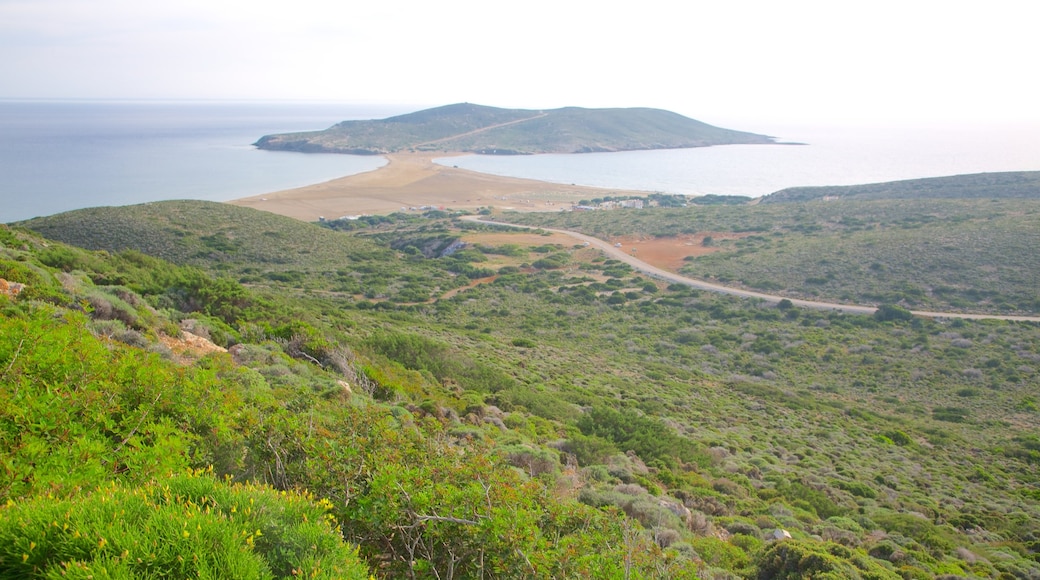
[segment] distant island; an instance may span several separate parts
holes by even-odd
[[[270,135],[261,138],[253,145],[266,150],[377,155],[401,152],[456,152],[499,155],[518,155],[552,153],[579,153],[688,148],[733,144],[775,144],[775,139],[769,136],[716,127],[666,110],[647,108],[620,108],[592,109],[573,107],[545,110],[507,109],[464,103],[459,103],[377,120],[344,121],[324,130]]]

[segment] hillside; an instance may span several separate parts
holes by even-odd
[[[770,137],[716,127],[664,110],[644,108],[612,109],[588,109],[575,107],[547,110],[502,109],[465,103],[460,103],[379,120],[345,121],[321,131],[263,136],[255,144],[260,149],[361,154],[381,154],[412,150],[501,154],[570,153],[696,147],[728,144],[773,143]]]
[[[0,300],[0,431],[3,435],[0,507],[0,538],[16,537],[35,510],[56,503],[35,539],[0,553],[0,572],[14,576],[46,561],[50,520],[94,532],[106,506],[164,520],[135,528],[174,537],[163,566],[181,554],[205,556],[216,542],[192,544],[196,523],[287,576],[305,563],[321,578],[330,563],[355,572],[359,564],[376,577],[699,578],[1028,578],[1040,575],[1039,325],[1024,323],[886,318],[776,306],[658,283],[584,245],[544,232],[521,232],[466,222],[440,211],[328,222],[322,227],[203,202],[170,202],[78,212],[23,224],[105,251],[86,251],[18,229],[0,229],[0,277],[20,288]],[[813,219],[841,224],[823,203],[533,215],[528,219],[577,220],[593,231],[741,231],[755,235],[745,256],[812,232]],[[890,225],[933,212],[935,235],[953,233],[983,202],[969,201],[945,210],[939,206],[859,201],[854,213]],[[96,571],[133,547],[130,537],[110,551],[91,535]],[[252,498],[277,518],[236,521]],[[176,353],[190,336],[209,337],[216,350]],[[297,533],[283,522],[296,516],[331,524]],[[202,468],[170,484],[180,503],[162,494],[169,473]],[[862,225],[843,224],[836,240],[857,234]],[[898,259],[872,258],[893,271]]]
[[[216,273],[232,276],[253,288],[276,286],[291,282],[295,291],[322,291],[349,298],[380,298],[398,302],[422,302],[451,290],[463,283],[456,272],[473,268],[464,263],[453,263],[451,268],[431,267],[430,263],[413,264],[414,275],[423,277],[422,291],[413,281],[401,276],[393,265],[396,255],[392,249],[359,237],[343,236],[317,225],[257,210],[204,201],[166,201],[112,208],[90,208],[34,219],[22,224],[52,239],[85,248],[116,253],[133,250],[181,264],[202,267]],[[437,241],[442,239],[440,246],[448,245],[451,238],[431,232],[424,237]]]
[[[575,231],[621,243],[636,252],[645,244],[702,245],[703,238],[709,238],[710,252],[688,252],[677,270],[691,277],[719,282],[730,286],[800,299],[815,299],[864,305],[895,304],[917,310],[1012,314],[1040,313],[1040,255],[1033,249],[1040,246],[1040,199],[1017,197],[1023,190],[1013,189],[1001,200],[1003,190],[976,189],[971,186],[976,177],[927,180],[927,184],[952,183],[957,187],[936,189],[936,196],[909,196],[875,200],[859,196],[785,203],[762,203],[740,206],[710,206],[618,212],[515,213],[504,216],[505,221]],[[1017,174],[1002,181],[1027,183],[1029,174]],[[943,192],[957,197],[936,197]]]
[[[1040,172],[998,172],[928,178],[848,186],[797,187],[784,189],[763,197],[759,202],[763,204],[800,202],[823,199],[834,200],[927,199],[1040,199]]]

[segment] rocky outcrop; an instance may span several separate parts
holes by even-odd
[[[0,295],[7,296],[11,298],[17,297],[24,289],[25,285],[21,283],[13,282],[0,278]]]

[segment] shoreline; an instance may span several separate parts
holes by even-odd
[[[646,196],[654,192],[648,191],[560,184],[531,179],[493,175],[439,164],[433,160],[465,154],[457,152],[437,152],[433,153],[397,153],[382,155],[388,163],[377,169],[316,184],[231,200],[224,203],[257,209],[306,221],[414,210],[430,207],[457,210],[475,210],[484,207],[520,211],[558,211],[580,200],[619,194]]]

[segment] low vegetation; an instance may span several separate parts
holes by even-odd
[[[673,209],[654,208],[637,211],[507,214],[503,221],[579,231],[605,239],[623,236],[667,237],[688,234],[727,232],[741,234],[737,239],[712,241],[720,251],[691,258],[682,272],[694,277],[790,297],[873,305],[891,303],[918,310],[1016,314],[1040,312],[1040,257],[1029,249],[1040,246],[1040,200],[910,199],[863,201],[849,200],[742,206],[703,206]]]
[[[858,200],[903,199],[1040,199],[1040,172],[998,172],[909,180],[872,184],[847,186],[805,187],[788,188],[763,197],[761,204],[800,202],[824,199],[854,199]]]
[[[72,214],[30,223],[52,239],[21,229],[0,229],[0,275],[9,285],[0,302],[0,504],[0,568],[12,575],[157,575],[365,577],[833,578],[1034,577],[1040,574],[1040,405],[1035,387],[1040,369],[1040,325],[995,321],[940,321],[908,317],[904,301],[892,301],[874,317],[806,310],[661,285],[591,248],[452,219],[451,215],[391,216],[322,227],[202,202],[173,202]],[[859,243],[874,229],[843,224],[833,205],[785,204],[770,208],[718,206],[524,217],[609,237],[614,227],[661,236],[682,229],[754,232],[753,251],[724,250],[734,261],[812,242],[812,223],[834,223],[831,245]],[[914,240],[900,215],[942,214],[921,226],[946,237],[975,219],[1024,231],[1035,212],[1029,205],[952,203],[862,202],[855,214],[903,240]],[[1024,247],[1002,237],[1004,260],[1028,262]],[[135,237],[110,233],[119,224],[158,223],[168,214],[167,227],[137,227]],[[876,254],[885,271],[900,272],[899,257]],[[998,288],[1003,301],[1016,294],[1009,284]],[[368,297],[367,283],[388,288]],[[349,277],[361,286],[336,289]]]

